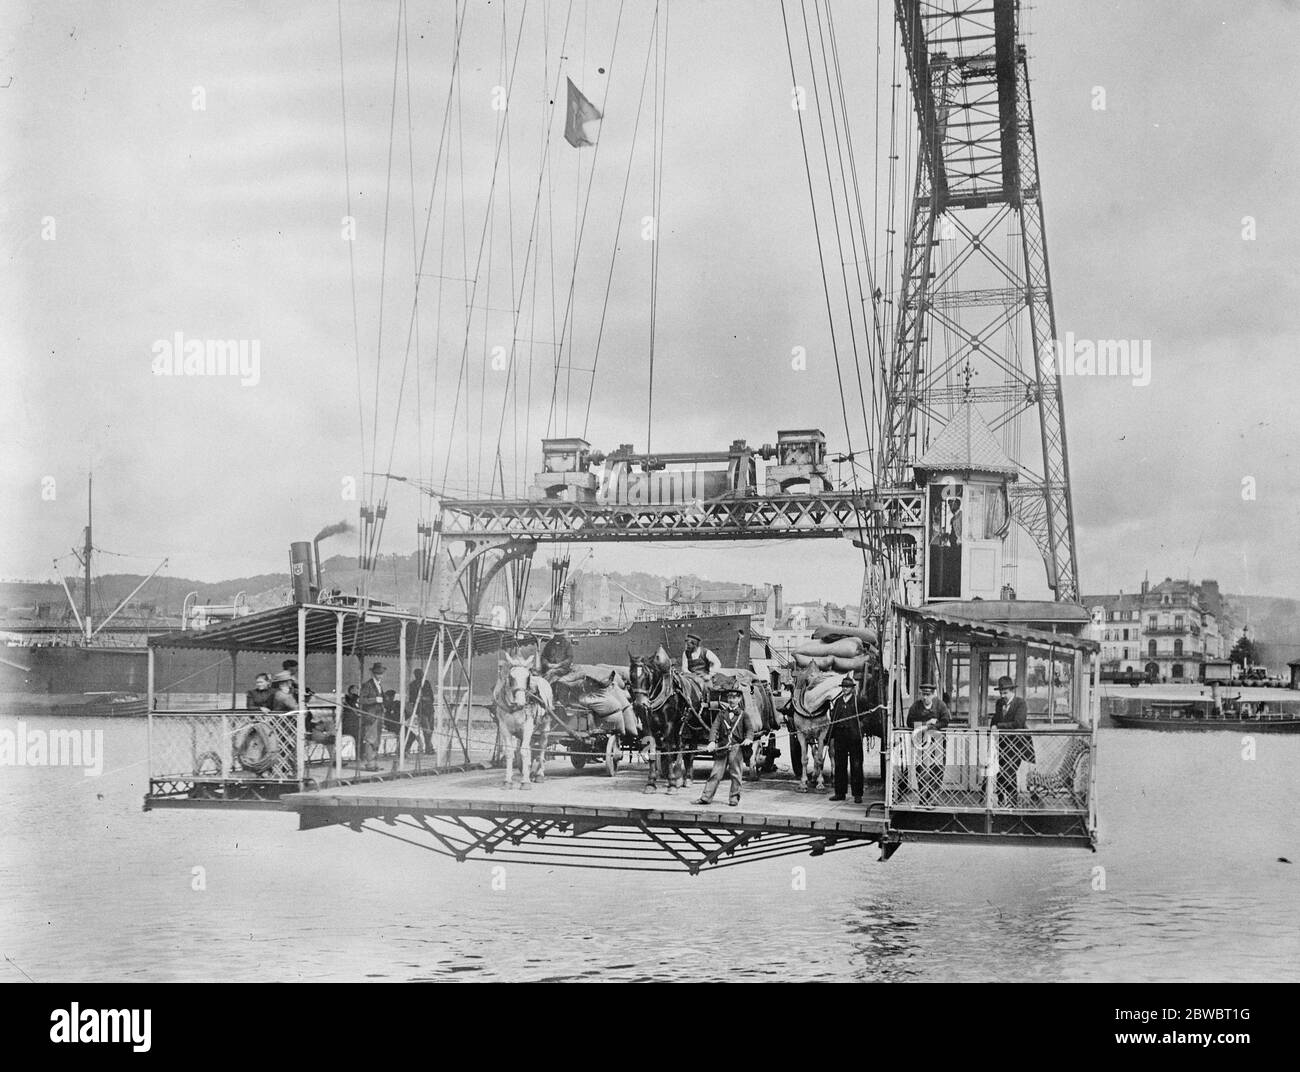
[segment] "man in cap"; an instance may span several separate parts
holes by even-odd
[[[559,628],[541,650],[541,667],[543,676],[552,683],[572,671],[574,651],[573,644],[564,628]]]
[[[830,801],[844,801],[851,785],[855,805],[863,802],[864,786],[862,725],[857,704],[858,689],[856,679],[850,674],[843,679],[841,692],[832,699],[829,708],[831,719],[830,737],[834,745],[833,778],[834,791]]]
[[[713,751],[713,767],[701,796],[695,803],[710,804],[725,773],[730,779],[729,806],[737,806],[740,802],[742,775],[742,745],[746,731],[744,715],[744,692],[733,684],[726,688],[712,725],[707,747]]]
[[[274,675],[271,680],[275,690],[268,705],[269,712],[295,712],[298,708],[297,698],[294,694],[294,685],[292,674],[286,670],[282,670]]]
[[[998,700],[989,725],[999,729],[997,788],[998,807],[1015,806],[1018,802],[1018,772],[1022,763],[1034,763],[1036,757],[1032,737],[1027,731],[1027,709],[1024,699],[1015,695],[1016,683],[1010,676],[1001,676],[997,683]]]
[[[691,633],[686,636],[681,667],[683,671],[700,675],[711,675],[719,671],[722,666],[721,661],[715,653],[703,646],[699,635]]]
[[[949,724],[951,714],[945,703],[936,694],[936,683],[927,678],[919,686],[920,697],[909,707],[906,719],[907,724],[913,731],[917,754],[918,786],[920,802],[924,804],[932,803],[942,780],[942,764],[944,756],[944,743],[942,732]]]
[[[381,663],[374,663],[370,669],[370,676],[362,685],[360,693],[361,723],[361,753],[365,771],[378,771],[376,760],[380,741],[380,728],[385,712],[385,691],[382,679],[387,668]]]

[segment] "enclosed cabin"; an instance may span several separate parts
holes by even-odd
[[[923,489],[925,514],[923,562],[924,601],[945,600],[999,599],[1002,594],[1002,579],[1007,537],[1011,526],[1010,485],[1018,479],[1019,467],[1007,456],[989,428],[970,404],[962,405],[914,466],[917,484]]]
[[[961,407],[914,466],[925,509],[917,589],[905,603],[895,604],[886,661],[890,674],[890,743],[886,795],[890,826],[904,838],[945,840],[975,838],[1091,846],[1096,830],[1092,791],[1100,645],[1087,635],[1092,618],[1082,606],[1068,602],[1017,600],[1002,580],[1011,520],[1009,491],[1019,472],[982,419],[967,405]],[[934,716],[916,717],[923,683],[934,684],[934,706],[946,711],[947,727],[920,729]],[[1014,694],[999,707],[999,682],[1011,681]],[[1011,728],[1005,711],[1024,727]]]

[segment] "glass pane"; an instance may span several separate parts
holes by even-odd
[[[1054,669],[1051,714],[1051,722],[1068,723],[1079,721],[1079,712],[1074,711],[1074,658],[1072,654],[1057,655],[1054,659]]]
[[[1045,654],[1029,654],[1027,662],[1026,689],[1025,697],[1029,721],[1050,721],[1050,713],[1052,709],[1052,685],[1049,662]]]
[[[945,701],[952,715],[952,721],[968,724],[970,719],[971,666],[969,652],[949,654],[948,669],[944,684]]]
[[[988,693],[985,697],[982,722],[987,724],[989,717],[995,708],[998,697],[996,691],[998,681],[1000,677],[1007,676],[1017,683],[1017,691],[1020,687],[1018,673],[1019,655],[1015,652],[991,652],[984,656],[984,660],[987,672],[986,679]]]

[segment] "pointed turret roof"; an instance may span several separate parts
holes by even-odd
[[[914,463],[914,470],[929,472],[944,471],[967,472],[981,472],[1019,477],[1019,468],[1007,455],[988,426],[969,403],[965,403],[957,411],[938,435],[932,441],[922,457]]]

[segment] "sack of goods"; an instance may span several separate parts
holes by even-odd
[[[833,657],[852,658],[862,655],[865,649],[865,645],[862,639],[855,637],[847,637],[832,641],[814,639],[804,643],[795,649],[795,655],[802,655],[816,658],[823,657]]]
[[[817,712],[831,700],[840,691],[843,686],[842,678],[837,674],[831,674],[823,679],[809,686],[803,697],[803,709],[809,712]]]
[[[802,654],[795,652],[794,659],[796,666],[802,669],[813,666],[822,671],[831,671],[841,674],[851,673],[864,669],[868,664],[870,656],[864,654],[848,657],[829,655],[818,656]]]

